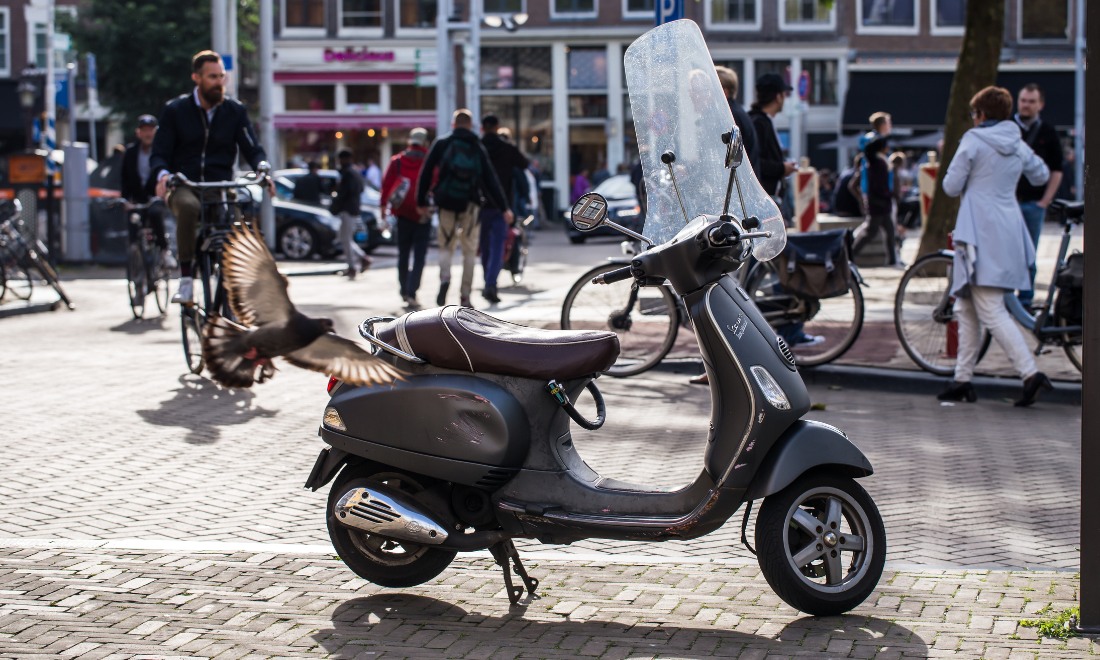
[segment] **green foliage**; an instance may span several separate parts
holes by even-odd
[[[1067,609],[1057,614],[1039,619],[1027,620],[1020,620],[1020,626],[1036,628],[1040,638],[1045,637],[1064,639],[1077,635],[1075,628],[1080,612],[1078,605]],[[1049,605],[1035,613],[1041,615],[1050,612],[1051,608]]]
[[[190,65],[192,55],[210,46],[210,25],[209,2],[201,0],[89,0],[83,4],[76,21],[58,12],[59,31],[72,35],[75,48],[82,54],[92,53],[96,55],[101,102],[125,117],[124,131],[129,137],[139,115],[147,113],[159,116],[165,103],[191,90]]]

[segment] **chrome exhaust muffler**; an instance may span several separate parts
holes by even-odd
[[[366,487],[356,487],[351,489],[340,498],[333,511],[337,521],[344,526],[389,538],[430,545],[440,545],[449,537],[445,527],[437,522],[423,510],[422,505],[406,493],[382,484],[373,484]]]

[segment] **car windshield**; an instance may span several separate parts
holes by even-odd
[[[634,199],[636,196],[636,190],[630,180],[629,176],[624,174],[613,176],[600,183],[593,191],[601,195],[606,199],[611,200],[623,200]]]
[[[730,108],[720,85],[710,53],[696,22],[679,19],[646,32],[628,48],[624,59],[631,106],[647,193],[647,212],[643,233],[659,244],[670,240],[689,224],[687,219],[704,214],[718,215],[722,213],[729,175],[725,165],[726,146],[721,139],[722,134],[736,129]],[[786,243],[784,223],[777,206],[761,187],[748,161],[745,157],[736,171],[737,185],[729,211],[738,219],[755,215],[760,221],[760,230],[771,232],[771,238],[754,238],[753,253],[760,261],[775,258]],[[675,155],[674,169],[683,205],[678,199],[668,167],[660,159],[669,150]]]

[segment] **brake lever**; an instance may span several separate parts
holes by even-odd
[[[738,238],[742,240],[746,239],[765,238],[772,238],[772,231],[762,231],[760,232],[748,232],[740,234]]]

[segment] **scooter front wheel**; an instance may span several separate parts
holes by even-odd
[[[886,552],[885,529],[878,509],[869,495],[854,479],[816,471],[802,476],[785,489],[765,499],[760,509],[755,532],[759,564],[766,579],[776,593],[788,604],[798,610],[819,616],[835,615],[849,611],[864,601],[875,588],[883,570]]]
[[[390,588],[406,588],[421,584],[434,578],[447,568],[457,553],[425,545],[391,539],[347,527],[337,522],[334,512],[337,503],[344,494],[353,488],[381,483],[414,495],[429,486],[424,477],[411,475],[375,464],[346,466],[332,486],[327,503],[327,525],[331,540],[341,560],[357,575],[377,585]]]

